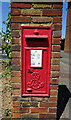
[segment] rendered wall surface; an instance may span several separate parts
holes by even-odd
[[[12,37],[12,88],[13,86],[12,95],[12,118],[21,119],[29,120],[29,119],[33,120],[33,118],[44,118],[42,119],[56,118],[57,108],[58,90],[59,77],[60,63],[60,42],[61,38],[62,20],[62,3],[25,3],[11,2],[11,19]],[[52,45],[51,56],[51,60],[50,83],[50,97],[21,97],[21,27],[20,27],[21,25],[28,26],[52,26],[53,31],[52,32]]]

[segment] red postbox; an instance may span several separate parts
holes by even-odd
[[[50,61],[51,45],[51,38],[52,28],[50,27],[43,27],[27,26],[23,26],[21,27],[22,29],[22,40],[21,44],[22,48],[21,46],[22,56],[21,54],[22,58],[22,64],[21,69],[22,67],[22,96],[49,96],[49,91],[50,75]]]

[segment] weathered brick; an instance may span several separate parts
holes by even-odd
[[[51,65],[51,70],[54,71],[59,71],[60,70],[60,66],[58,65]]]
[[[53,17],[53,23],[61,23],[62,21],[62,17]]]
[[[15,65],[20,65],[21,63],[20,64],[20,59],[18,58],[12,58],[12,64]]]
[[[29,16],[12,16],[11,21],[11,22],[18,23],[18,22],[21,23],[30,23],[31,21],[31,17]]]
[[[20,112],[20,108],[18,107],[13,107],[12,110],[13,113],[19,113]]]
[[[60,9],[43,9],[42,11],[42,15],[47,16],[59,16],[57,15],[61,16],[62,14],[62,10]]]
[[[53,38],[52,40],[52,44],[60,44],[60,42],[61,38]]]
[[[15,37],[19,38],[20,36],[20,32],[18,31],[12,31],[11,34],[12,37]]]
[[[56,118],[56,114],[40,114],[39,117],[41,118],[45,118],[43,119],[48,118],[54,118],[52,119]]]
[[[60,45],[52,45],[52,51],[55,52],[60,52]]]
[[[13,89],[15,90],[12,90],[12,94],[15,95],[21,95],[21,90],[17,89],[18,90]]]
[[[12,50],[16,51],[20,51],[20,45],[12,45]]]
[[[47,23],[52,21],[52,18],[50,17],[32,17],[32,22],[35,23]]]
[[[40,105],[40,107],[46,107],[44,108],[49,107],[56,107],[57,105],[57,103],[49,103],[41,102]]]
[[[14,106],[12,107],[20,107],[20,102],[18,101],[13,101],[12,105]]]
[[[51,77],[54,78],[59,77],[60,73],[58,71],[56,72],[57,71],[52,71],[51,73]]]
[[[18,2],[20,3],[16,2],[17,3],[13,2],[11,4],[12,9],[13,8],[30,8],[31,6],[31,4],[25,3]]]
[[[56,102],[58,98],[59,97],[50,97],[49,100],[49,102]]]
[[[60,63],[60,59],[51,59],[51,64],[54,65],[59,65]]]
[[[50,96],[57,96],[58,95],[58,91],[56,90],[50,90]]]
[[[49,112],[52,113],[56,113],[57,112],[57,108],[49,108]]]
[[[56,4],[53,4],[53,8],[57,9],[56,8],[62,9],[60,8],[62,8],[62,4],[58,4],[60,3]]]
[[[12,100],[16,102],[18,101],[19,103],[20,99],[20,96],[18,95],[12,95]]]
[[[16,119],[17,118],[21,118],[21,114],[19,113],[14,113],[11,115],[13,116],[11,117]]]
[[[55,30],[61,30],[62,29],[62,25],[60,24],[54,24],[52,26],[54,31]]]
[[[23,102],[22,105],[22,107],[38,107],[38,102]]]
[[[11,15],[20,15],[21,13],[21,9],[12,8],[11,11]]]
[[[20,89],[21,88],[21,84],[16,84],[18,83],[14,84],[16,83],[12,83],[12,88],[15,89]]]
[[[21,53],[16,51],[12,51],[12,57],[15,58],[20,58],[21,57]]]
[[[12,44],[20,44],[21,41],[20,38],[12,38]]]
[[[59,78],[52,78],[50,82],[52,84],[58,84],[59,82]]]
[[[36,118],[34,119],[38,118],[39,114],[37,113],[25,113],[27,114],[22,114],[22,118],[27,118],[26,120],[30,119],[29,118],[33,119]],[[24,120],[25,120],[26,119],[24,119]]]
[[[50,85],[50,89],[53,90],[51,89],[56,90],[58,89],[58,85]]]
[[[15,77],[20,77],[21,75],[21,71],[12,71],[12,76]]]
[[[18,23],[12,23],[11,25],[11,29],[14,30],[20,30],[20,24]]]
[[[42,101],[46,101],[47,103],[48,99],[49,98],[43,97],[32,97],[31,100],[34,101],[39,101],[37,102]]]
[[[51,57],[54,58],[60,58],[60,52],[52,52]]]
[[[21,13],[24,15],[30,15],[28,16],[33,15],[41,15],[42,11],[39,9],[23,9]]]
[[[20,66],[18,65],[12,65],[12,70],[15,71],[20,71]]]
[[[21,83],[21,77],[12,77],[12,83]]]
[[[53,31],[53,37],[58,37],[56,38],[61,37],[62,32],[60,31]]]
[[[42,4],[33,4],[33,8],[51,8],[53,6],[50,4],[44,4],[40,3]]]

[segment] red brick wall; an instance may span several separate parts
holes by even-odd
[[[62,3],[17,3],[13,2],[15,3],[11,3],[11,19],[12,37],[12,88],[13,86],[12,94],[13,104],[12,114],[12,118],[25,118],[25,120],[28,120],[29,118],[33,119],[31,118],[56,118],[57,107],[58,85],[59,78],[60,62],[60,43],[61,31],[62,23],[61,25],[62,15]],[[52,42],[51,60],[51,70],[50,87],[50,97],[21,97],[21,68],[20,70],[21,64],[21,50],[20,52],[21,44],[21,31],[20,27],[22,24],[30,26],[51,26],[53,27]]]

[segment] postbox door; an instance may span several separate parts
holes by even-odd
[[[39,48],[39,49],[37,48],[33,49],[25,47],[24,55],[25,61],[24,61],[25,63],[25,67],[24,65],[25,72],[24,74],[25,78],[24,82],[25,88],[24,86],[25,96],[26,94],[32,96],[32,95],[36,96],[40,96],[41,93],[41,97],[43,93],[45,97],[45,93],[47,95],[49,92],[49,75],[48,77],[49,72],[48,63],[49,65],[48,60],[49,56],[48,52],[49,54],[49,49],[47,48],[42,48],[44,49]]]

